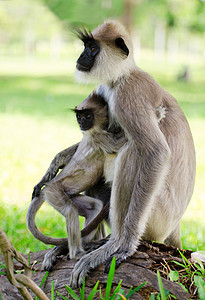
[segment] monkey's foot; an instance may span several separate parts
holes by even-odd
[[[66,242],[65,244],[64,244],[57,246],[56,246],[51,250],[45,254],[42,267],[45,271],[51,271],[56,263],[57,261],[57,256],[64,255],[68,253],[68,247]]]
[[[46,254],[44,257],[43,263],[42,267],[44,271],[52,271],[52,270],[56,263],[57,262],[57,258],[55,254],[51,252],[53,251],[52,250],[47,253]]]

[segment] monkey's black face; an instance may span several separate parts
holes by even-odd
[[[93,39],[89,39],[88,41],[84,42],[84,46],[85,46],[84,50],[78,59],[77,62],[76,68],[80,71],[89,72],[92,68],[94,64],[96,57],[100,51],[100,48],[98,42]]]
[[[90,129],[94,126],[94,114],[92,110],[87,109],[83,110],[79,110],[75,109],[76,115],[77,120],[81,130],[84,131],[86,131]]]

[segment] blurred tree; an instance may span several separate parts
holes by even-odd
[[[116,0],[38,0],[36,1],[17,0],[13,1],[0,1],[0,43],[9,43],[10,50],[13,44],[18,42],[20,46],[29,56],[33,54],[40,44],[41,47],[45,43],[50,45],[50,56],[59,57],[63,42],[68,40],[68,35],[63,28],[71,25],[89,27],[91,30],[105,20],[113,18],[122,21],[135,38],[136,52],[140,53],[140,45],[155,49],[156,57],[163,58],[165,53],[166,47],[168,48],[168,56],[172,56],[180,50],[180,43],[189,47],[191,34],[196,35],[200,35],[205,32],[205,1],[199,0]]]
[[[82,25],[94,27],[110,17],[118,17],[121,15],[123,6],[123,0],[83,0],[85,1],[79,0],[43,0],[45,4],[49,7],[56,16],[63,21],[68,24],[77,25],[75,26]]]
[[[175,30],[183,31],[186,30],[204,31],[205,27],[205,15],[204,17],[205,2],[198,0],[147,0],[41,0],[47,5],[56,16],[66,24],[86,26],[90,27],[92,29],[107,19],[112,18],[118,18],[124,23],[130,32],[136,30],[136,26],[138,27],[145,37],[144,41],[150,40],[150,33],[155,33],[155,40],[159,40],[157,36],[161,36],[161,42],[162,46],[165,45],[165,31],[171,32]]]
[[[49,41],[55,33],[61,31],[61,26],[56,16],[52,14],[48,8],[39,1],[34,1],[28,2],[24,0],[18,0],[14,1],[0,1],[0,40],[6,41],[10,44],[10,48],[17,43],[19,43],[23,46],[26,55],[30,56],[34,54],[36,46],[40,40],[45,40]],[[24,43],[22,45],[22,40]]]
[[[194,12],[192,12],[192,19],[188,25],[189,28],[194,32],[201,33],[205,33],[205,1],[200,0],[202,1],[197,1],[194,10]]]

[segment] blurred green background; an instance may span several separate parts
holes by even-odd
[[[197,156],[197,174],[194,194],[191,202],[182,220],[182,239],[184,248],[205,250],[205,99],[205,2],[198,0],[94,0],[54,0],[30,1],[22,0],[0,1],[0,165],[0,225],[16,248],[24,253],[45,249],[49,247],[34,239],[26,227],[26,214],[30,201],[33,187],[42,177],[56,153],[80,140],[81,134],[76,123],[75,118],[70,109],[82,101],[92,90],[93,86],[78,85],[74,79],[75,62],[83,47],[76,39],[73,33],[73,26],[84,26],[91,29],[105,20],[111,18],[118,19],[126,25],[133,37],[136,63],[143,69],[148,72],[167,90],[178,100],[189,121],[194,138]],[[56,236],[66,236],[64,219],[45,203],[37,217],[37,222],[42,232]]]

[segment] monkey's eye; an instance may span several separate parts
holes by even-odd
[[[91,117],[91,114],[87,114],[86,117],[88,119],[92,118]]]
[[[91,49],[92,52],[95,52],[96,51],[96,47],[92,46]]]

